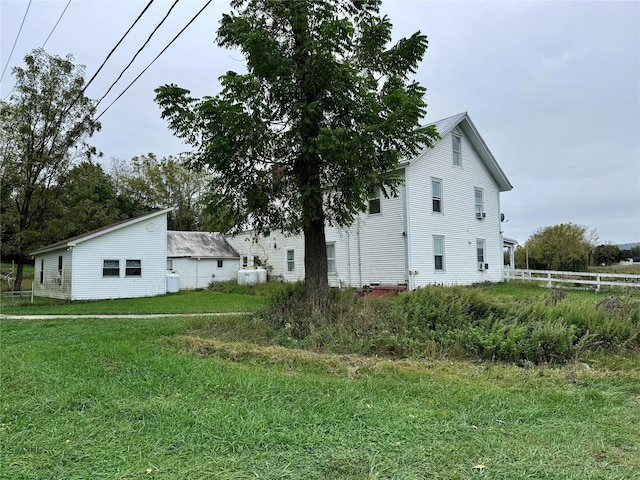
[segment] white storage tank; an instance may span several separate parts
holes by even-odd
[[[167,272],[166,277],[166,293],[175,293],[179,292],[180,286],[180,277],[178,273],[172,272]]]
[[[260,268],[254,269],[242,269],[238,271],[238,285],[254,285],[258,283],[267,283],[267,273],[266,269]]]

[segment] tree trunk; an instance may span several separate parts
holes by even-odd
[[[14,282],[13,291],[16,292],[21,292],[22,290],[23,273],[24,269],[24,264],[22,260],[19,260],[17,266],[16,272],[16,276]]]
[[[328,288],[326,246],[324,220],[312,221],[304,230],[305,248],[305,294],[308,301],[314,306],[321,309],[325,306]]]

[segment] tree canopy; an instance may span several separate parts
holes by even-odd
[[[24,57],[25,66],[14,68],[15,85],[8,102],[0,101],[0,172],[3,201],[2,222],[3,252],[12,254],[19,261],[14,289],[21,290],[23,264],[29,260],[28,253],[45,242],[48,233],[46,225],[60,201],[60,189],[55,188],[77,158],[91,158],[97,151],[87,143],[90,136],[101,127],[93,118],[95,102],[84,95],[84,67],[73,64],[72,55],[63,58],[47,54],[43,49],[36,49]]]
[[[582,271],[588,267],[597,236],[595,232],[588,232],[588,227],[569,223],[565,223],[542,228],[534,232],[525,243],[524,247],[517,250],[517,256],[516,261],[519,268],[527,267],[533,269],[564,271]]]
[[[433,127],[419,127],[419,120],[426,114],[425,89],[411,78],[427,48],[427,38],[418,32],[391,45],[392,25],[388,17],[380,15],[380,0],[309,0],[287,1],[265,0],[233,0],[232,13],[223,15],[217,34],[218,45],[243,52],[246,62],[247,73],[228,72],[221,77],[222,92],[214,97],[192,98],[189,90],[173,85],[158,87],[156,100],[171,129],[194,148],[193,168],[207,168],[216,177],[219,198],[223,198],[235,217],[250,221],[255,230],[264,232],[273,229],[304,233],[306,291],[320,301],[327,291],[327,266],[324,230],[325,224],[348,225],[365,209],[367,200],[378,188],[386,195],[394,195],[399,184],[393,174],[402,158],[413,156],[420,147],[431,144],[437,135]]]

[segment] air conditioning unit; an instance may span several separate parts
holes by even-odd
[[[481,262],[479,262],[478,265],[478,269],[479,271],[483,271],[485,268],[485,264]]]
[[[484,212],[476,212],[476,217],[477,219],[481,219],[486,218],[486,213]]]

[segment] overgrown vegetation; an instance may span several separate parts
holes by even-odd
[[[640,387],[637,364],[623,372],[575,366],[518,368],[510,365],[443,360],[393,361],[382,358],[316,353],[254,344],[244,333],[255,328],[255,318],[172,318],[168,319],[1,321],[0,479],[162,478],[166,480],[287,479],[470,479],[474,478],[511,479],[537,478],[582,480],[634,478],[640,469],[640,411],[638,407]],[[196,330],[226,331],[227,338],[206,339],[185,334]]]
[[[304,302],[301,285],[289,285],[272,298],[270,306],[259,315],[274,328],[274,340],[283,345],[310,349],[314,351],[400,357],[429,357],[436,355],[477,358],[521,364],[560,363],[584,359],[598,353],[618,353],[637,350],[640,345],[640,301],[627,294],[607,298],[566,295],[565,291],[507,286],[502,289],[519,289],[525,295],[514,296],[490,294],[497,286],[459,287],[430,286],[393,297],[377,298],[361,298],[353,291],[334,291],[328,300],[324,315]]]

